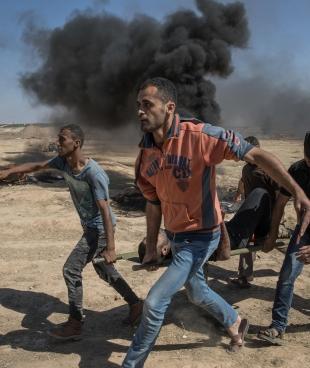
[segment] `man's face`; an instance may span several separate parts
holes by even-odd
[[[310,168],[310,158],[305,155],[304,154],[304,158],[307,166]]]
[[[80,140],[74,138],[74,137],[71,131],[67,129],[63,129],[62,131],[61,129],[58,135],[58,152],[59,156],[64,157],[68,156],[74,152],[80,145]]]
[[[137,109],[138,115],[141,125],[141,130],[144,132],[148,132],[152,133],[162,127],[166,121],[168,116],[168,103],[164,103],[160,97],[157,88],[154,86],[149,86],[144,89],[139,91],[137,98]]]

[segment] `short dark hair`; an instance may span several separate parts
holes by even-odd
[[[162,77],[153,77],[155,78],[150,78],[144,81],[140,86],[138,90],[138,91],[143,90],[150,86],[153,86],[157,88],[160,97],[165,104],[169,101],[173,101],[176,105],[177,103],[177,90],[174,84],[174,83],[167,79]]]
[[[254,146],[259,147],[260,147],[260,143],[258,139],[259,138],[257,138],[254,136],[249,136],[245,138],[245,142],[246,141]]]
[[[66,130],[70,130],[75,139],[79,139],[81,143],[80,147],[82,147],[84,143],[84,140],[85,136],[83,131],[79,125],[75,124],[68,124],[62,127],[61,127],[60,131]]]
[[[304,153],[307,158],[310,158],[310,131],[309,131],[307,132],[306,132],[304,140]]]

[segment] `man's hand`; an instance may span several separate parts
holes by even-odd
[[[269,237],[268,237],[265,241],[263,245],[262,251],[266,253],[267,253],[274,249],[276,245],[276,239]]]
[[[310,245],[303,245],[299,250],[296,255],[296,258],[301,262],[305,264],[310,264]]]
[[[298,222],[300,225],[300,229],[299,233],[297,237],[297,243],[298,243],[308,227],[310,223],[310,201],[302,191],[301,194],[296,195],[294,202],[295,209],[297,214]]]
[[[106,263],[108,264],[115,263],[116,261],[116,254],[115,249],[104,249],[100,254],[100,256],[104,258]]]
[[[143,265],[147,265],[148,263],[152,264],[153,263],[157,263],[158,261],[158,257],[156,252],[146,252],[146,253],[143,259],[142,263]],[[159,268],[158,266],[150,265],[151,266],[147,267],[147,271],[154,271],[158,269]]]
[[[0,181],[4,180],[11,174],[9,169],[4,169],[6,170],[0,170]]]

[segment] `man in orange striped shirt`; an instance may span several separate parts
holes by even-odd
[[[194,119],[181,119],[176,112],[177,95],[175,87],[172,82],[164,78],[154,78],[144,82],[140,87],[137,98],[137,108],[142,130],[145,134],[142,140],[136,167],[137,183],[147,201],[146,210],[147,233],[146,244],[146,252],[143,262],[147,264],[157,259],[157,239],[163,215],[165,228],[171,243],[173,257],[171,264],[151,289],[145,301],[142,320],[137,330],[122,366],[123,368],[142,367],[155,342],[160,330],[165,312],[174,294],[184,285],[192,302],[204,308],[225,327],[231,338],[230,350],[236,351],[242,346],[248,327],[248,321],[240,318],[234,309],[205,283],[202,267],[216,249],[220,238],[219,226],[222,221],[220,207],[215,188],[215,165],[225,159],[244,160],[259,166],[276,181],[292,193],[295,199],[295,205],[298,213],[304,208],[310,207],[310,202],[302,190],[290,176],[276,157],[251,145],[240,136],[232,131],[213,126]],[[310,221],[310,210],[303,218],[301,233],[305,230]]]

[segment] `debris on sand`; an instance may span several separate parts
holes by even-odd
[[[130,186],[115,195],[111,197],[119,206],[120,209],[126,211],[144,211],[145,209],[146,201],[139,189],[135,186]]]

